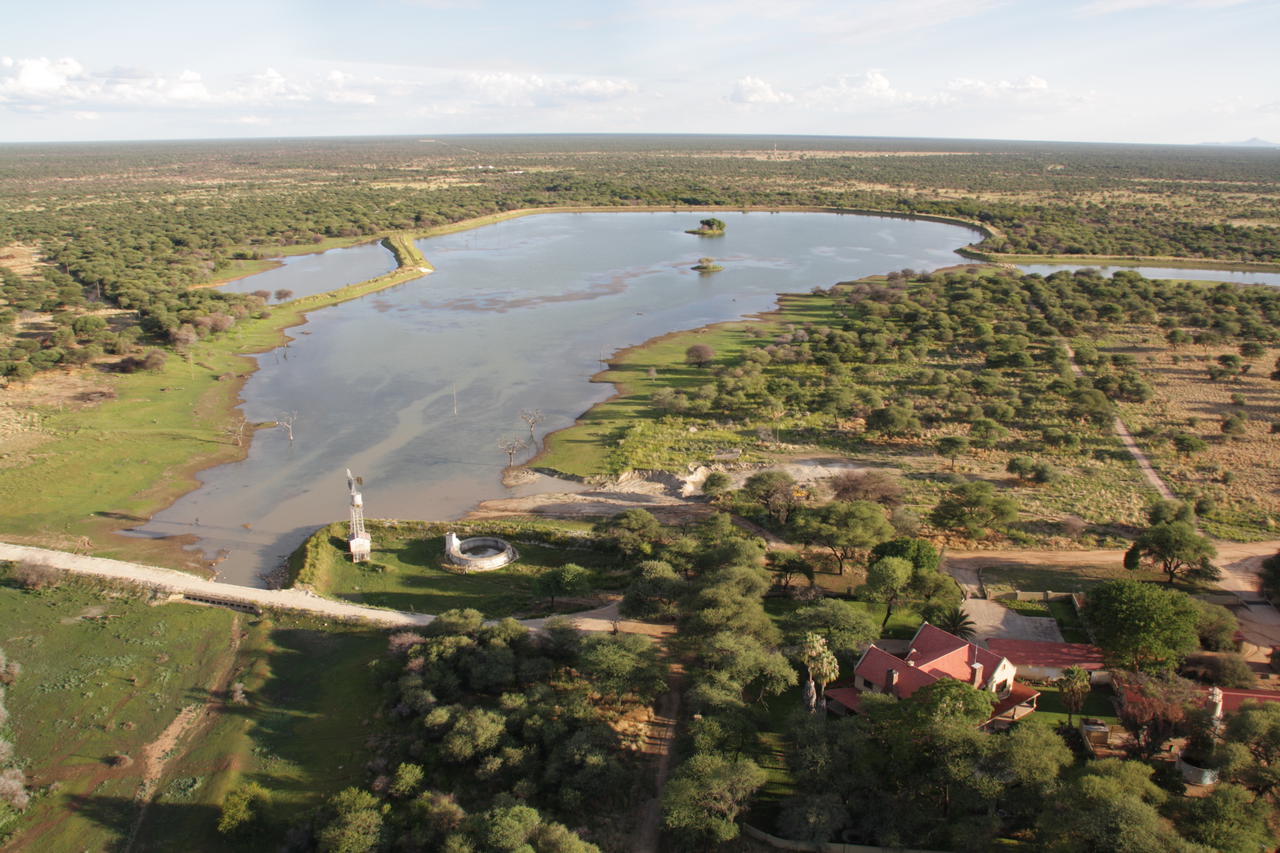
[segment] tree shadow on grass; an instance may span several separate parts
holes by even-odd
[[[184,834],[201,838],[200,850],[233,850],[246,848],[233,843],[217,844],[215,827],[219,816],[219,809],[210,805],[165,803],[152,803],[147,809],[146,816],[132,845],[129,838],[139,813],[140,805],[136,800],[116,797],[86,795],[74,798],[69,805],[73,811],[115,834],[101,849],[113,853],[154,851],[158,852],[179,849],[195,849],[172,837],[172,830],[185,830]]]

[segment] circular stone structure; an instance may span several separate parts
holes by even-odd
[[[451,565],[461,568],[464,572],[479,571],[491,571],[502,567],[518,559],[518,553],[512,545],[501,538],[480,536],[461,540],[451,531],[445,535],[445,558]]]

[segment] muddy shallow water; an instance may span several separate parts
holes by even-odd
[[[953,250],[979,237],[971,229],[934,222],[820,213],[716,213],[729,226],[724,237],[704,238],[684,233],[700,216],[689,213],[556,213],[532,216],[418,242],[437,272],[382,292],[312,313],[309,323],[290,331],[293,342],[258,357],[259,368],[243,389],[245,417],[255,423],[295,412],[292,443],[283,428],[257,432],[245,460],[205,471],[200,486],[137,531],[145,536],[194,535],[206,560],[221,559],[220,580],[253,584],[258,572],[277,564],[318,525],[346,517],[345,468],[363,476],[366,514],[374,518],[434,519],[458,517],[482,499],[571,490],[574,485],[542,478],[509,489],[500,483],[507,456],[498,447],[504,436],[530,436],[520,410],[539,408],[546,418],[534,428],[537,441],[612,393],[612,386],[588,382],[610,353],[663,334],[771,309],[779,292],[800,292],[869,274],[907,268],[930,269],[958,262]],[[305,287],[324,291],[345,284],[346,264],[330,285],[324,261],[375,246],[317,254]],[[688,269],[701,256],[714,256],[726,269],[706,276]],[[237,289],[255,291],[275,270],[237,282]]]

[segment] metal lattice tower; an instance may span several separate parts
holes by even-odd
[[[371,538],[367,532],[364,521],[363,510],[363,499],[359,487],[362,483],[360,478],[354,477],[348,468],[346,472],[350,499],[350,514],[349,547],[353,562],[367,561],[370,557],[371,551]]]

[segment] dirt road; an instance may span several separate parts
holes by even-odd
[[[256,605],[266,608],[305,612],[346,621],[359,621],[387,627],[413,627],[429,625],[435,619],[434,615],[370,607],[324,598],[302,590],[266,590],[204,580],[178,571],[135,563],[87,556],[33,547],[0,543],[0,560],[26,561],[70,572],[132,583],[163,591]],[[581,631],[636,633],[658,638],[671,634],[673,627],[619,619],[618,606],[616,602],[596,609],[569,615]],[[524,620],[530,628],[541,629],[546,619]]]

